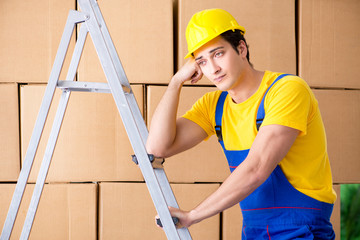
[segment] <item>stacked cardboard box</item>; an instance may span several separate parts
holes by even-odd
[[[17,84],[13,83],[6,84],[2,83],[0,85],[0,154],[0,181],[16,181],[18,177],[20,170],[20,164],[19,160],[20,156],[19,131],[19,123],[18,100],[18,93]]]
[[[356,41],[359,37],[358,25],[360,4],[355,0],[291,0],[249,1],[181,0],[99,1],[100,7],[121,60],[141,110],[149,125],[154,111],[175,69],[179,69],[186,62],[183,58],[187,52],[185,36],[186,24],[195,12],[208,8],[222,8],[229,11],[247,31],[245,36],[250,47],[250,59],[256,69],[277,71],[298,74],[306,80],[311,87],[322,88],[313,90],[319,103],[327,133],[329,153],[335,184],[359,183],[358,146],[360,125],[356,120],[360,117],[357,105],[360,99],[360,85],[355,72],[360,63],[357,57],[360,51]],[[72,93],[59,137],[43,194],[30,239],[112,239],[165,239],[165,234],[154,226],[153,220],[156,213],[140,172],[129,157],[133,153],[112,97],[105,94]],[[21,165],[20,158],[24,158],[44,91],[46,83],[50,73],[69,10],[77,8],[74,0],[61,1],[47,0],[3,0],[0,9],[0,133],[0,202],[0,225],[4,222],[15,184]],[[186,210],[193,208],[214,191],[229,174],[225,158],[215,136],[195,148],[166,160],[165,169],[181,207]],[[190,228],[194,239],[240,239],[242,220],[238,204],[223,213]],[[86,43],[77,77],[79,81],[106,81],[89,36]],[[181,95],[178,116],[184,114],[198,98],[206,92],[215,90],[205,78],[196,86],[184,86]],[[29,180],[34,183],[60,95],[57,91],[34,165],[34,170]],[[12,238],[18,238],[33,185],[29,183]],[[340,185],[333,185],[338,195],[332,220],[337,236],[340,236]],[[72,54],[68,54],[64,69],[68,66]],[[73,50],[75,36],[68,50]],[[298,22],[298,39],[296,39],[296,26]],[[59,79],[65,79],[64,72]]]
[[[39,82],[46,83],[50,74],[66,21],[69,10],[75,8],[75,2],[71,0],[56,1],[52,0],[31,0],[27,1],[15,0],[5,0],[1,2],[0,13],[1,32],[0,37],[0,82],[20,82],[24,83],[33,82]],[[74,46],[75,38],[73,36],[69,49],[72,50]],[[70,60],[68,56],[64,66],[69,66]],[[66,73],[62,73],[61,79],[65,79]]]
[[[99,239],[152,239],[150,240],[166,239],[165,235],[161,229],[154,226],[156,212],[149,195],[145,183],[99,183],[100,192],[99,209],[100,213],[99,218]],[[189,210],[193,208],[219,187],[219,184],[172,184],[171,186],[179,204],[185,210]],[[219,239],[220,233],[220,216],[216,215],[198,224],[193,226],[189,229],[193,239]]]
[[[47,178],[46,182],[76,182],[99,181],[142,181],[143,179],[137,166],[131,161],[132,149],[114,101],[110,94],[93,93],[73,92],[70,97],[67,109],[52,160],[51,166]],[[22,155],[24,158],[27,148],[45,89],[44,85],[25,85],[20,88],[21,96],[21,125]],[[43,157],[60,97],[60,92],[57,89],[53,102],[37,153],[34,163],[33,170],[30,175],[29,182],[35,182]],[[142,110],[142,102],[143,90],[141,85],[135,85],[132,88]]]
[[[357,78],[357,71],[360,64],[359,53],[360,55],[360,47],[358,43],[360,38],[359,26],[360,18],[358,12],[360,8],[360,2],[356,0],[348,0],[344,1],[334,0],[305,0],[299,2],[299,73],[312,87],[335,88],[360,88],[360,82]]]
[[[360,138],[360,124],[358,120],[360,117],[360,109],[358,105],[360,101],[360,90],[322,90],[316,89],[314,91],[315,95],[319,102],[319,105],[326,130],[328,142],[328,152],[332,169],[334,183],[342,184],[345,183],[360,183],[360,178],[359,174],[360,164],[359,160],[360,152],[359,146]]]
[[[35,218],[29,239],[56,239],[60,240],[67,239],[97,239],[97,185],[93,183],[85,184],[45,184],[41,200]],[[34,188],[34,184],[28,184],[25,191],[23,199],[12,234],[11,239],[19,239],[21,234],[22,226],[25,220],[26,214],[30,201],[32,192]],[[15,184],[0,184],[0,204],[2,207],[0,213],[0,225],[3,226],[6,217],[7,211],[11,201],[12,194],[15,188]]]
[[[106,1],[99,1],[99,5],[114,43],[116,47],[130,83],[167,83],[168,79],[172,76],[173,70],[173,23],[172,0],[156,0],[158,1],[146,0],[133,1],[125,0],[108,0]],[[84,53],[79,68],[79,79],[82,81],[106,81],[92,43],[85,46]]]

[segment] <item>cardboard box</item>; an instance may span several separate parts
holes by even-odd
[[[171,182],[223,182],[230,173],[225,156],[221,147],[217,140],[216,136],[212,136],[209,140],[203,142],[189,150],[166,159],[164,166],[168,177]],[[188,111],[195,102],[199,98],[207,92],[216,90],[216,87],[190,87],[184,86],[181,92],[180,101],[178,109],[178,117],[180,117]],[[149,125],[153,114],[158,104],[166,89],[164,86],[149,86],[147,89],[147,111],[148,127]]]
[[[242,229],[243,221],[241,209],[238,203],[232,207],[228,209],[223,212],[222,231],[223,240],[236,240],[241,239],[242,235]]]
[[[167,83],[173,74],[173,25],[172,0],[159,0],[155,1],[149,0],[132,1],[124,0],[100,0],[98,3],[123,66],[130,83]],[[79,79],[83,81],[105,81],[104,75],[93,45],[90,39],[90,37],[85,45],[84,52],[79,67]]]
[[[334,183],[360,183],[360,160],[359,162],[360,150],[359,146],[360,140],[360,124],[358,120],[360,117],[360,109],[358,105],[360,101],[360,90],[313,90],[318,101],[326,131],[327,137],[328,152],[333,176]]]
[[[360,88],[360,83],[358,80],[358,70],[360,63],[359,54],[360,56],[360,47],[358,43],[360,38],[360,18],[359,14],[360,8],[360,1],[354,0],[347,0],[343,1],[333,0],[301,0],[299,4],[299,73],[311,86],[316,87],[356,88]]]
[[[340,185],[333,185],[333,187],[337,195],[337,199],[334,205],[334,207],[332,215],[330,220],[333,226],[334,232],[335,230],[336,239],[340,239],[341,233],[341,205]]]
[[[16,181],[18,177],[20,170],[20,156],[19,133],[19,123],[18,100],[18,89],[17,84],[13,83],[11,84],[0,84],[0,152],[0,181]]]
[[[139,167],[132,162],[131,157],[133,151],[124,128],[113,98],[111,94],[95,93],[73,92],[70,97],[68,105],[47,178],[47,182],[65,182],[104,181],[141,181],[143,180]],[[21,126],[22,148],[22,158],[24,159],[28,145],[35,123],[45,89],[45,86],[33,85],[21,86]],[[32,173],[29,180],[32,182],[36,181],[37,174],[43,157],[60,96],[61,91],[57,89],[35,160]],[[141,110],[143,109],[143,88],[140,84],[132,87]]]
[[[97,229],[96,225],[97,221],[97,184],[45,184],[29,239],[51,239],[55,240],[72,239],[97,239]],[[34,184],[28,184],[24,194],[23,200],[12,232],[11,239],[19,239],[25,219],[32,194],[34,188]],[[4,224],[15,187],[15,184],[1,184],[0,187],[0,218],[0,227]]]
[[[100,183],[99,188],[100,192],[99,207],[99,239],[152,239],[157,240],[162,239],[166,239],[166,236],[162,229],[156,227],[154,219],[157,214],[149,193],[145,183]],[[180,207],[185,210],[190,210],[198,205],[202,201],[219,187],[219,184],[173,184],[171,185]],[[219,214],[190,227],[189,230],[193,239],[219,239],[220,233],[220,221]]]
[[[75,1],[71,0],[58,1],[50,0],[30,0],[26,1],[18,0],[6,0],[1,2],[0,15],[0,23],[1,27],[0,40],[0,82],[47,82],[49,77],[65,25],[67,18],[70,9],[75,9]],[[66,69],[70,62],[71,56],[69,53],[64,66]],[[75,40],[75,36],[73,36],[69,49],[72,52]],[[61,74],[61,79],[65,79],[66,72]]]
[[[178,69],[187,61],[183,59],[188,52],[185,34],[186,27],[193,14],[199,11],[210,8],[221,8],[232,14],[239,24],[245,27],[246,31],[245,37],[249,46],[250,60],[254,65],[254,69],[267,70],[296,74],[296,55],[295,32],[295,0],[250,1],[242,0],[238,1],[228,0],[219,1],[215,0],[200,0],[196,1],[190,0],[179,0],[178,27]],[[202,80],[199,84],[210,84],[209,80]]]
[[[222,226],[223,240],[236,240],[241,239],[242,233],[242,220],[243,222],[241,211],[239,204],[238,204],[228,209],[223,212],[223,224]],[[330,220],[333,225],[334,230],[336,235],[336,239],[340,239],[340,185],[334,185],[333,187],[337,195],[337,199],[334,205],[333,213]]]

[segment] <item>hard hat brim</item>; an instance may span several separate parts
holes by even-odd
[[[235,26],[233,26],[228,28],[223,31],[218,33],[218,34],[213,36],[209,36],[209,37],[204,39],[195,45],[187,54],[184,58],[185,59],[186,59],[192,56],[193,53],[207,43],[217,37],[223,33],[227,31],[232,30],[238,29],[238,30],[242,31],[242,34],[245,34],[245,28],[239,25]]]

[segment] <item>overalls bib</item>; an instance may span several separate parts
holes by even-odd
[[[330,220],[333,204],[321,202],[306,195],[297,190],[290,184],[279,165],[274,170],[266,181],[240,203],[243,217],[242,239],[279,239],[283,240],[290,239],[334,239],[335,235]],[[222,92],[219,98],[216,109],[215,118],[216,124],[215,128],[217,136],[226,156],[231,173],[246,159],[250,149],[242,150],[226,150],[222,137],[221,131],[223,107],[227,92]],[[264,103],[266,94],[273,85],[280,79],[289,74],[282,74],[272,83],[265,93],[259,106],[256,123],[258,131],[265,116]]]

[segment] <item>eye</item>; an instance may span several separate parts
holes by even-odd
[[[204,66],[206,63],[206,61],[204,60],[200,61],[199,61],[196,63],[200,66]]]
[[[222,51],[217,52],[215,53],[215,57],[220,57],[225,53]]]

